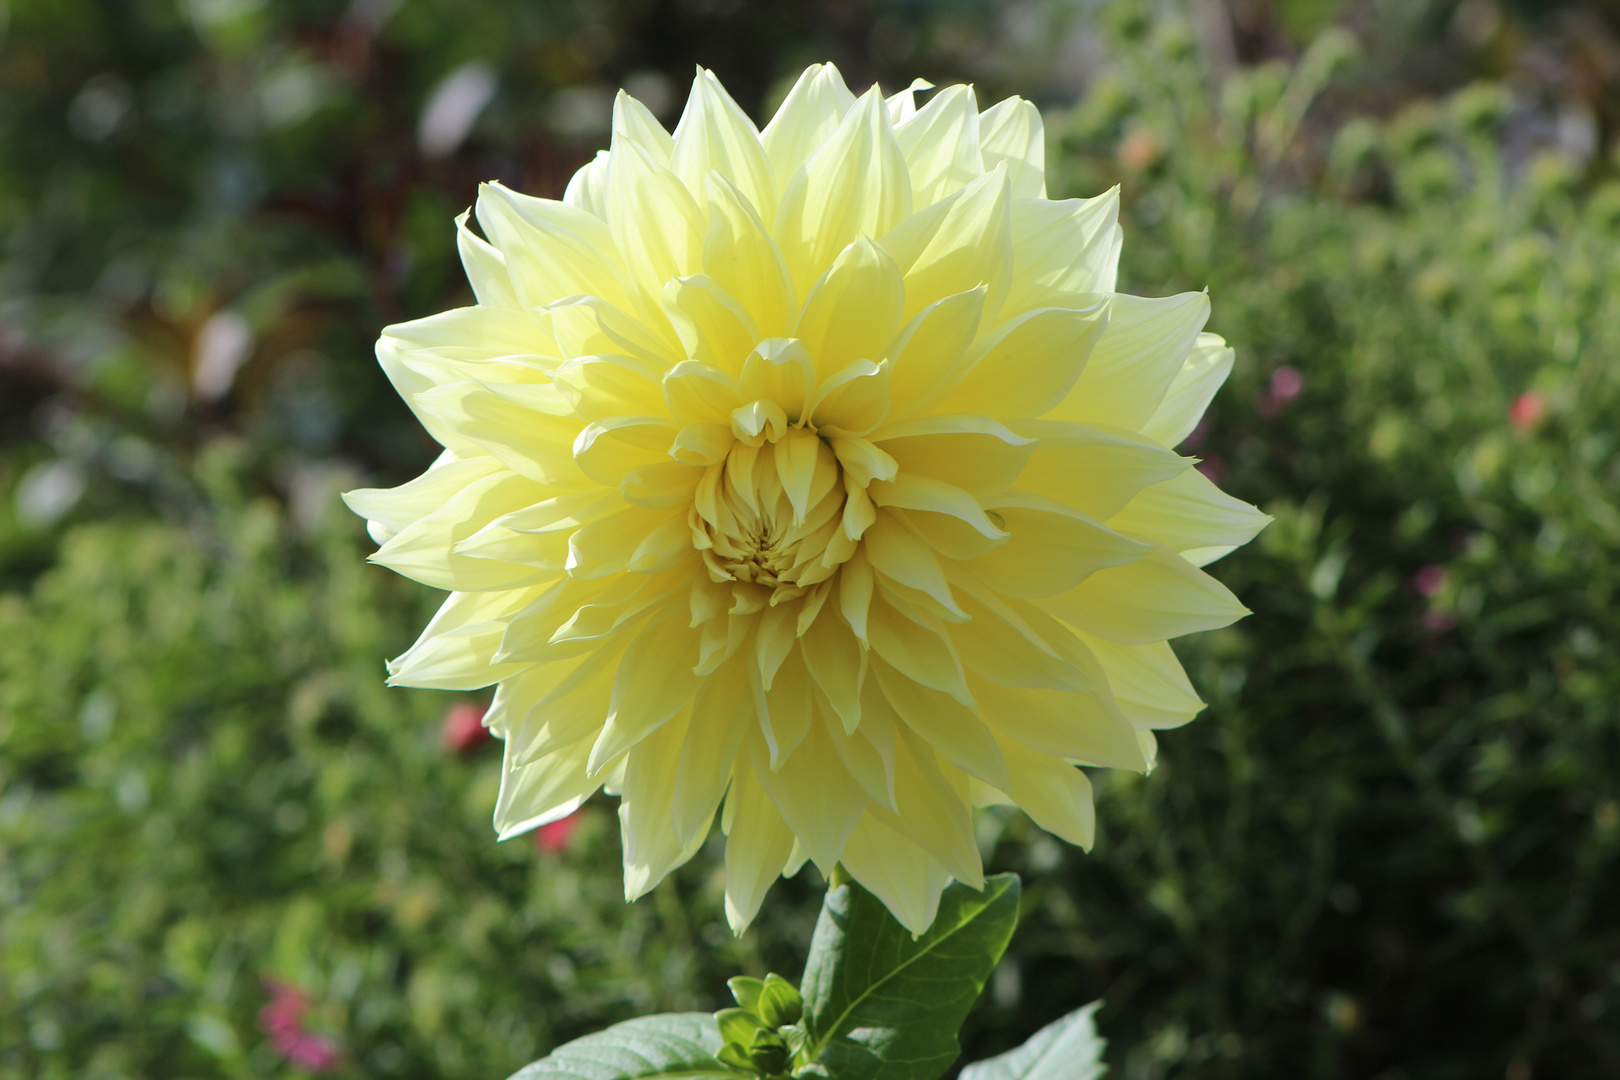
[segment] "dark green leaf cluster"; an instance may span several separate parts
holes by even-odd
[[[732,978],[729,983],[738,1006],[707,1017],[655,1016],[625,1023],[567,1045],[516,1074],[512,1080],[552,1077],[586,1080],[648,1080],[678,1076],[796,1077],[829,1080],[936,1080],[958,1057],[957,1031],[1005,949],[1017,921],[1020,890],[1016,875],[999,875],[978,891],[956,883],[945,890],[935,923],[925,934],[912,936],[871,893],[851,883],[827,893],[799,990],[777,975]],[[1089,1008],[1039,1033],[1027,1047],[976,1067],[983,1080],[1058,1080],[1054,1062],[1094,1078],[1101,1046],[1092,1031]]]
[[[798,990],[780,976],[772,973],[762,980],[750,977],[734,977],[727,982],[739,1008],[721,1010],[715,1017],[724,1044],[717,1055],[721,1061],[766,1077],[784,1076],[788,1073],[794,1058],[805,1046],[804,1030],[796,1026],[803,1013],[803,1003]]]

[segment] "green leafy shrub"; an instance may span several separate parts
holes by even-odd
[[[1298,128],[1337,40],[1327,39],[1279,82],[1266,70],[1235,76],[1221,106],[1190,68],[1126,41],[1109,110],[1082,103],[1063,135],[1071,191],[1123,182],[1127,199],[1124,281],[1137,292],[1211,287],[1215,329],[1239,346],[1238,369],[1188,451],[1224,473],[1223,486],[1277,516],[1258,542],[1216,566],[1256,614],[1183,650],[1210,710],[1186,729],[1162,735],[1160,765],[1146,780],[1110,775],[1098,810],[1103,835],[1091,856],[1047,850],[1018,824],[1001,850],[1045,901],[1012,945],[1037,1014],[995,1013],[1022,1026],[1104,995],[1101,1021],[1130,1076],[1606,1075],[1620,1058],[1620,909],[1604,901],[1620,887],[1620,628],[1613,597],[1620,580],[1620,312],[1611,301],[1620,266],[1613,180],[1581,195],[1572,165],[1552,155],[1513,159],[1496,148],[1503,91],[1473,87],[1445,104],[1324,132]],[[1160,133],[1150,175],[1125,151],[1138,131]]]

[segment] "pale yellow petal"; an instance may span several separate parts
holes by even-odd
[[[562,562],[549,567],[523,558],[497,560],[494,552],[478,557],[457,548],[499,517],[546,499],[551,491],[517,474],[503,470],[467,484],[440,507],[403,529],[368,559],[424,584],[451,591],[476,591],[512,588],[534,584],[560,576]]]
[[[869,736],[869,731],[847,731],[844,725],[832,711],[824,696],[817,694],[817,722],[822,723],[842,762],[872,802],[893,811],[895,804],[892,753],[886,757]],[[875,718],[869,718],[869,728],[879,722]]]
[[[1013,253],[1010,226],[1010,196],[1005,171],[1000,168],[973,181],[969,186],[907,218],[881,237],[881,243],[904,276],[906,304],[904,318],[909,320],[934,302],[983,284],[987,287],[983,317],[992,321],[1001,310],[1011,274]]]
[[[670,166],[696,198],[704,196],[709,170],[717,171],[733,182],[763,220],[773,220],[776,207],[776,182],[756,128],[712,73],[699,68],[684,111],[675,129]]]
[[[907,728],[957,768],[995,787],[1005,790],[1007,779],[1006,765],[988,729],[971,708],[938,691],[922,685],[905,676],[880,659],[875,659],[871,668],[883,694]]]
[[[1061,502],[1099,520],[1110,519],[1129,503],[1168,481],[1178,484],[1191,472],[1192,459],[1180,457],[1149,440],[1126,431],[1063,422],[1038,420],[1018,422],[1011,426],[1020,434],[1037,440],[1029,461],[1017,479],[1017,487]],[[1120,531],[1133,531],[1110,525]]]
[[[878,507],[895,507],[946,515],[956,518],[988,539],[999,542],[1009,535],[996,525],[968,492],[947,482],[916,472],[903,472],[890,481],[874,481],[869,489],[872,500]]]
[[[581,487],[587,482],[571,454],[571,445],[581,428],[579,421],[563,413],[567,403],[553,386],[525,387],[468,380],[432,388],[414,396],[418,408],[441,426],[496,457],[509,468],[540,484],[557,487]]]
[[[1023,598],[1048,597],[1075,588],[1100,571],[1138,561],[1151,552],[1151,546],[1121,536],[1090,517],[1057,502],[1023,492],[1011,491],[983,499],[983,505],[1010,535],[1009,540],[974,560],[973,572],[993,588],[1006,595]]]
[[[971,359],[970,348],[978,333],[988,287],[981,284],[964,292],[935,301],[906,324],[885,350],[892,362],[891,387],[891,413],[897,419],[915,414],[943,398],[958,384],[968,369]]]
[[[455,218],[457,233],[457,246],[469,283],[480,306],[512,310],[518,310],[521,305],[514,290],[501,253],[487,241],[473,233],[467,226],[469,212],[464,212]]]
[[[1094,573],[1074,589],[1041,600],[1041,607],[1084,632],[1124,644],[1145,644],[1228,625],[1250,612],[1220,583],[1167,548],[1156,548],[1145,557],[1127,565],[1117,566]]]
[[[995,731],[1061,760],[1076,761],[1098,766],[1141,771],[1146,767],[1132,727],[1112,699],[1076,692],[1024,687],[1007,687],[974,677],[971,684],[979,700],[979,714]]]
[[[590,741],[586,740],[524,765],[510,765],[502,769],[501,784],[494,814],[494,824],[499,840],[506,840],[537,827],[560,819],[575,811],[599,787],[599,781],[589,778],[585,769],[585,760],[589,753]]]
[[[1052,201],[1041,199],[1013,199],[1011,215],[1014,258],[1012,279],[1007,300],[1008,309],[1016,311],[1048,306],[1072,306],[1076,297],[1111,294],[1114,290],[1122,234],[1118,224],[1119,188],[1092,198]]]
[[[1002,493],[1016,480],[1026,463],[1036,441],[1020,436],[996,420],[973,414],[946,414],[890,423],[873,432],[869,438],[897,462],[900,470],[937,477],[980,497]]]
[[[613,241],[624,256],[628,276],[648,306],[656,309],[662,300],[664,285],[672,279],[692,274],[701,270],[704,218],[691,194],[675,174],[652,158],[639,144],[616,145],[611,159],[609,192]]]
[[[1027,635],[989,606],[971,597],[963,597],[960,604],[970,616],[969,621],[949,627],[949,632],[967,670],[1000,685],[1086,692],[1093,688],[1093,680],[1082,670],[1060,656],[1035,635]]]
[[[811,65],[802,74],[762,133],[761,140],[779,183],[784,184],[796,171],[836,130],[856,101],[835,66],[828,63]]]
[[[681,509],[653,511],[628,506],[583,526],[569,536],[566,570],[574,579],[600,578],[628,571],[644,574],[659,573],[696,554],[691,548],[686,513]]]
[[[1143,488],[1126,506],[1108,519],[1109,527],[1126,534],[1145,538],[1183,554],[1194,566],[1201,566],[1253,538],[1271,519],[1261,511],[1220,491],[1209,479],[1195,469],[1186,469],[1171,479]]]
[[[793,767],[777,772],[770,768],[769,753],[763,735],[754,731],[746,742],[754,774],[770,799],[822,873],[828,876],[842,855],[845,843],[869,803],[863,790],[842,763],[823,725],[811,725],[793,760]]]
[[[641,621],[649,612],[649,606],[669,597],[675,591],[668,580],[626,575],[592,580],[561,579],[538,593],[530,603],[511,616],[494,658],[497,662],[544,662],[571,657],[592,649],[590,641]]]
[[[879,360],[899,327],[905,303],[905,290],[899,269],[886,251],[865,237],[859,237],[843,249],[810,291],[794,332],[813,358],[820,378],[828,378],[857,360]]]
[[[876,87],[855,104],[833,132],[786,181],[772,231],[797,289],[803,295],[846,246],[861,237],[881,237],[910,215],[910,179]]]
[[[1012,782],[1007,794],[1041,828],[1087,850],[1092,847],[1095,837],[1095,814],[1090,781],[1080,769],[1048,754],[1040,753],[1006,736],[998,736],[997,741],[1008,762]]]
[[[571,441],[569,459],[577,471],[598,484],[618,487],[630,470],[666,460],[679,428],[675,421],[655,414],[607,417],[576,428],[577,433]]]
[[[666,166],[670,163],[674,148],[673,138],[647,107],[621,89],[615,97],[611,126],[611,138],[615,151],[622,145],[634,144],[659,164]]]
[[[1189,435],[1230,373],[1236,355],[1217,334],[1200,333],[1184,364],[1176,374],[1157,409],[1141,429],[1142,433],[1166,446],[1177,446]]]
[[[584,211],[606,221],[608,216],[607,188],[610,156],[608,151],[600,150],[591,161],[577,171],[566,186],[563,201],[568,205]]]
[[[742,660],[735,657],[703,682],[693,701],[692,718],[676,762],[673,795],[673,825],[677,838],[685,845],[700,830],[704,830],[724,794],[734,759],[754,720],[753,702]],[[779,868],[786,855],[785,851],[775,864]]]
[[[359,489],[343,493],[342,498],[350,510],[371,522],[373,538],[382,533],[381,542],[441,507],[454,495],[468,485],[506,470],[498,460],[488,455],[461,459],[447,450],[419,477],[392,489]]]
[[[908,528],[901,519],[888,512],[880,512],[872,526],[866,531],[863,538],[868,559],[875,571],[903,585],[927,594],[948,611],[960,614],[945,577],[933,552],[925,542]]]
[[[867,617],[867,633],[872,651],[909,680],[942,691],[964,705],[971,706],[973,699],[967,688],[960,658],[956,654],[943,624],[919,611],[899,609],[890,596],[880,590],[873,598]]]
[[[823,438],[832,439],[849,436],[858,437],[866,435],[886,420],[890,410],[890,367],[887,361],[875,364],[869,360],[856,360],[825,380],[817,387],[811,411],[811,420]]]
[[[675,833],[671,811],[675,771],[668,766],[677,753],[689,723],[689,710],[685,710],[641,741],[627,754],[619,814],[623,851],[626,901],[633,901],[656,886],[671,870],[691,859],[708,834],[708,821],[684,844]]]
[[[937,913],[940,897],[949,879],[948,871],[918,846],[868,814],[850,835],[844,847],[843,862],[852,877],[881,900],[889,910],[914,935],[921,935],[931,926]]]
[[[867,808],[867,815],[918,845],[953,877],[975,888],[983,887],[983,869],[973,831],[969,805],[962,795],[962,774],[915,733],[902,729],[896,742],[896,762],[894,770],[895,810],[890,810],[875,802]],[[1000,761],[1001,753],[986,731],[991,753]],[[951,773],[956,783],[946,776]]]
[[[980,177],[985,170],[979,143],[979,117],[972,87],[963,85],[944,88],[923,108],[906,117],[894,121],[896,138],[904,155],[912,181],[913,208],[918,211],[966,187]]]
[[[741,934],[753,920],[767,891],[781,873],[794,848],[794,834],[765,793],[750,767],[741,764],[733,773],[726,814],[730,823],[725,856],[726,878],[725,908],[728,922],[734,933]]]
[[[662,300],[671,322],[684,347],[688,361],[736,374],[761,335],[747,309],[715,280],[705,275],[692,275],[667,282]]]
[[[945,412],[972,411],[1009,420],[1044,416],[1070,393],[1108,323],[1108,305],[1100,302],[1086,309],[1045,308],[1019,315],[992,329],[973,350],[968,369],[959,386],[938,407]]]
[[[488,715],[507,725],[508,759],[512,767],[527,764],[583,741],[593,743],[606,717],[614,669],[624,650],[614,643],[574,658],[539,664],[500,684]]]
[[[1022,198],[1046,198],[1044,125],[1038,109],[1029,101],[1011,96],[986,111],[979,116],[978,134],[985,170],[994,169],[999,165],[1007,168],[1015,196]]]
[[[590,767],[594,773],[657,730],[691,701],[702,680],[691,671],[698,657],[699,634],[672,616],[679,610],[671,606],[668,616],[652,622],[631,642],[615,680],[607,722],[591,753]],[[670,760],[676,760],[679,743],[670,752]],[[667,806],[662,813],[669,818]]]
[[[488,686],[525,669],[527,664],[497,664],[492,662],[508,619],[544,591],[540,585],[505,592],[451,593],[411,648],[388,664],[388,685],[451,690],[473,690]]]
[[[1187,677],[1178,659],[1166,641],[1142,645],[1124,645],[1082,633],[1081,638],[1106,669],[1110,686],[1122,712],[1135,727],[1160,729],[1177,727],[1192,719],[1204,706]]]
[[[702,271],[743,305],[761,336],[783,336],[789,333],[798,304],[794,285],[781,254],[758,213],[730,181],[716,173],[709,174],[706,189],[709,221],[702,249]]]
[[[892,124],[898,125],[914,116],[917,111],[915,97],[916,93],[932,89],[935,85],[923,78],[916,78],[906,89],[888,96],[884,101]]]
[[[762,677],[754,680],[755,711],[759,722],[759,730],[765,740],[770,768],[779,771],[803,744],[813,728],[812,683],[799,650],[794,647],[789,623],[789,647],[783,661],[774,673],[770,687],[764,687]],[[795,773],[802,768],[803,764],[794,766]]]
[[[1048,414],[1049,418],[1139,431],[1163,401],[1171,383],[1183,366],[1209,314],[1209,298],[1203,293],[1186,293],[1160,300],[1117,294],[1112,298],[1108,326],[1093,349],[1085,369],[1066,399]]]
[[[502,255],[516,298],[526,307],[541,307],[571,295],[590,294],[619,305],[626,303],[628,278],[607,224],[594,215],[561,202],[522,195],[494,182],[480,186],[475,214],[486,235]]]

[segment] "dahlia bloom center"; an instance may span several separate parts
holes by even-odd
[[[847,365],[825,380],[818,381],[813,360],[800,340],[780,337],[761,342],[742,363],[739,377],[692,361],[678,365],[664,381],[674,413],[698,420],[676,435],[674,458],[706,466],[694,493],[689,519],[693,542],[713,583],[737,582],[731,614],[742,614],[797,598],[826,581],[854,554],[858,541],[877,516],[866,489],[874,477],[894,479],[895,461],[861,437],[882,414],[874,408],[886,394],[887,366],[862,360]],[[729,425],[712,422],[722,416]]]

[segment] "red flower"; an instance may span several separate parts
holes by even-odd
[[[465,701],[454,706],[446,714],[441,733],[442,742],[447,751],[460,754],[469,752],[493,738],[483,723],[486,707]]]
[[[1545,401],[1536,391],[1526,391],[1514,399],[1509,411],[1509,419],[1512,426],[1519,431],[1528,431],[1535,427],[1545,411]]]
[[[539,827],[535,832],[535,844],[539,850],[548,854],[558,854],[568,847],[581,821],[582,811],[577,810],[566,817]]]

